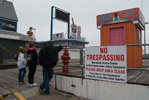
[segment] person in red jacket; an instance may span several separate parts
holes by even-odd
[[[28,84],[31,86],[37,86],[36,82],[35,84],[34,81],[34,76],[36,69],[36,67],[38,63],[38,56],[36,50],[36,45],[33,43],[32,42],[29,46],[29,49],[27,51],[27,62],[29,69],[28,80]]]

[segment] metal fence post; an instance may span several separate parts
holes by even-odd
[[[80,62],[81,74],[81,79],[82,77],[81,83],[83,84],[84,73],[84,69],[83,60],[84,62],[83,53],[83,48],[81,48],[80,51]]]
[[[3,64],[3,49],[4,48],[0,47],[0,64]]]
[[[83,48],[81,48],[80,51],[80,65],[83,65]]]

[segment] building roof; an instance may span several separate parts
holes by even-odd
[[[12,2],[6,0],[2,0],[0,3],[0,19],[2,19],[14,21],[18,21],[18,20],[14,7]]]
[[[35,41],[35,38],[33,37],[27,36],[29,35],[24,35],[20,33],[12,31],[2,30],[0,28],[0,38],[7,39],[16,40],[29,41]]]

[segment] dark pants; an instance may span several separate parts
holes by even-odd
[[[24,82],[24,78],[26,73],[26,68],[21,68],[23,69],[19,69],[18,80],[20,82]]]
[[[28,64],[29,68],[28,81],[28,83],[33,84],[34,82],[34,76],[36,69],[36,65],[34,64]]]
[[[43,81],[40,86],[41,89],[45,89],[45,91],[44,92],[48,94],[50,94],[50,88],[49,83],[53,76],[53,68],[46,68],[48,69],[44,68],[43,69]]]

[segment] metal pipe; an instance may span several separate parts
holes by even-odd
[[[149,44],[128,44],[130,45],[126,45],[129,46],[149,46]]]
[[[144,44],[146,44],[146,38],[145,27],[144,28]],[[144,46],[144,54],[146,54],[146,46]]]
[[[126,68],[129,70],[149,70],[149,68],[144,68],[140,67],[142,68]]]
[[[83,65],[83,49],[81,49],[80,52],[80,65]]]
[[[81,47],[73,46],[68,46],[70,47],[66,46],[63,46],[63,49],[67,48],[68,49],[81,49],[85,47],[83,47],[79,46]]]
[[[85,66],[84,65],[80,65],[81,71],[81,76],[82,80],[81,78],[81,82],[83,85],[84,73],[84,68]]]
[[[53,40],[53,12],[54,6],[52,6],[51,9],[51,38],[49,39]]]
[[[148,46],[148,54],[149,52],[149,44]]]
[[[146,28],[144,26],[144,44],[146,44]],[[146,54],[146,46],[144,46],[144,54]],[[145,25],[149,23],[147,22],[145,22]]]
[[[70,25],[69,27],[70,21],[68,19],[68,40],[70,36]],[[69,17],[70,19],[70,15],[69,13]]]

